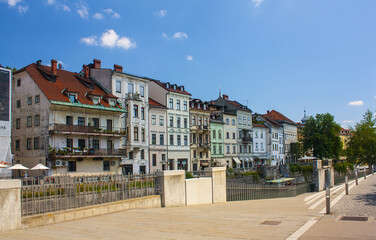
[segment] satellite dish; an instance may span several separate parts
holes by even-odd
[[[60,69],[64,68],[63,67],[61,63],[58,63],[58,68]]]

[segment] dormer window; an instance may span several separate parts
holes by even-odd
[[[168,83],[166,83],[166,88],[170,88],[170,84]]]
[[[197,104],[197,108],[200,109],[200,104]]]
[[[173,85],[173,89],[176,90],[177,90],[177,86],[175,85]]]
[[[112,99],[110,99],[109,102],[110,106],[114,107],[115,105],[116,107],[116,100]]]
[[[100,98],[98,97],[93,97],[92,102],[93,100],[94,105],[96,105],[100,104]]]
[[[184,92],[184,86],[182,86],[181,85],[180,90]]]
[[[69,97],[70,101],[74,103],[79,101],[77,99],[77,94],[69,93]]]
[[[205,111],[206,109],[206,105],[204,103],[203,107]]]

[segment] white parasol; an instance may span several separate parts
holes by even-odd
[[[26,167],[21,164],[16,164],[13,166],[8,168],[8,169],[13,170],[26,170],[30,169]]]
[[[49,168],[40,163],[41,164],[38,164],[29,170],[48,170]]]
[[[0,164],[0,168],[6,168],[9,167],[3,164]]]
[[[315,157],[306,156],[298,159],[299,160],[312,160],[317,159],[319,158]]]

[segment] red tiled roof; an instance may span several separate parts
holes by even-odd
[[[16,72],[17,73],[25,70],[31,77],[49,100],[65,102],[71,102],[66,94],[64,94],[64,91],[73,92],[77,93],[77,98],[81,104],[94,105],[91,99],[84,95],[87,93],[90,95],[103,96],[104,99],[111,98],[117,99],[117,97],[111,94],[107,93],[97,85],[94,81],[85,78],[81,76],[77,73],[70,72],[65,70],[59,69],[56,70],[56,82],[49,81],[48,77],[53,76],[53,74],[51,71],[51,67],[43,65],[39,66],[34,63],[23,68]],[[108,102],[102,100],[101,103],[104,107],[111,107]],[[92,85],[95,87],[92,89],[84,84]]]
[[[265,114],[264,114],[262,115],[261,115],[263,119],[267,121],[271,124],[277,127],[280,127],[280,124],[277,122],[271,119]]]
[[[277,111],[273,110],[269,112],[268,111],[265,115],[271,119],[278,122],[284,122],[282,121],[288,122],[295,125],[297,124],[282,114]]]
[[[150,80],[156,83],[165,89],[169,91],[178,93],[187,95],[191,96],[191,94],[184,90],[185,91],[182,91],[177,88],[176,91],[174,88],[173,90],[173,85],[176,85],[174,84],[167,83],[170,85],[169,87],[165,86],[168,84],[157,80],[151,79],[147,79]]]
[[[258,127],[267,128],[267,126],[259,124],[253,124],[253,127]]]
[[[167,107],[160,103],[150,98],[149,99],[149,106],[158,107],[163,108],[167,108]]]

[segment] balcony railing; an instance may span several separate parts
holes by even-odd
[[[129,92],[130,93],[126,93],[126,100],[141,100],[141,95],[139,93],[135,93]]]
[[[66,148],[50,148],[49,153],[50,158],[52,159],[62,157],[60,158],[83,157],[118,157],[125,156],[127,150],[123,149],[98,149],[76,148],[70,148],[64,147]]]
[[[253,140],[253,138],[249,136],[243,136],[242,138],[242,142],[252,142]]]
[[[199,146],[201,148],[207,149],[210,148],[210,144],[208,143],[200,143]]]
[[[126,134],[125,128],[119,128],[113,127],[108,129],[107,126],[103,126],[99,127],[82,125],[59,124],[50,124],[49,129],[49,130],[51,134],[56,133],[77,133],[82,134],[82,133],[86,134],[101,135],[113,135],[122,136]]]

